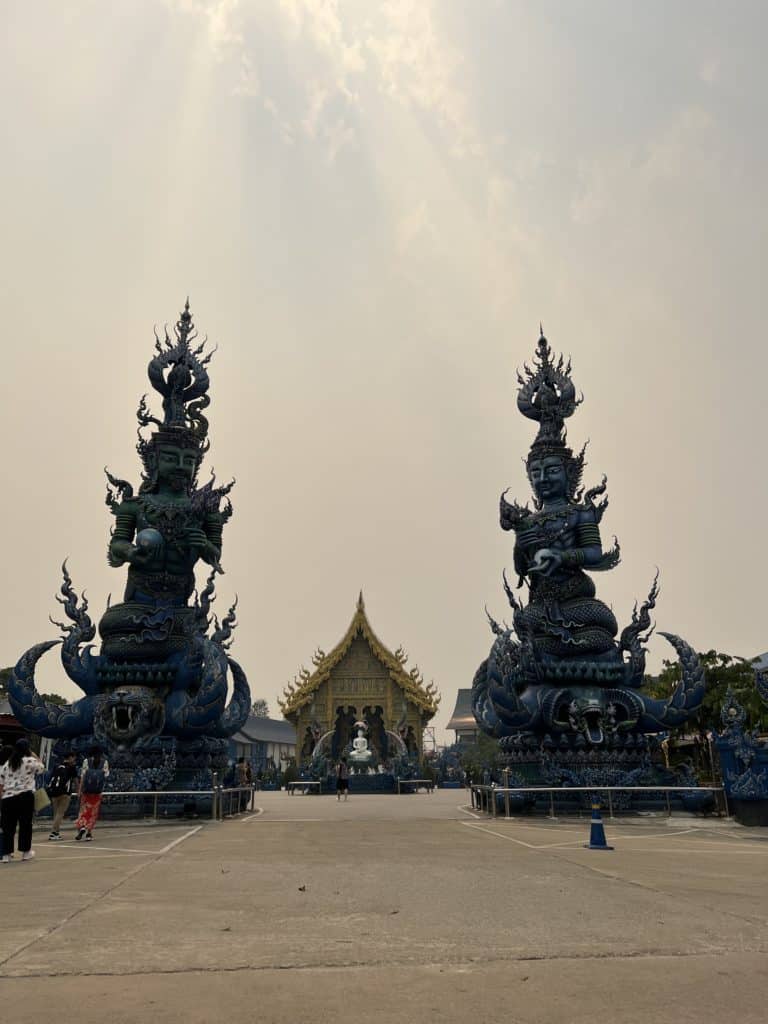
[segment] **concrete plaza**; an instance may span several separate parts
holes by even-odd
[[[49,844],[36,833],[36,862],[1,867],[0,1010],[17,1024],[57,1017],[89,1022],[226,1022],[400,1024],[420,1019],[479,1024],[607,1021],[611,1024],[733,1021],[762,1024],[768,1016],[768,837],[766,831],[691,819],[648,819],[605,822],[613,853],[585,850],[589,820],[489,819],[469,813],[462,790],[403,796],[358,796],[340,804],[332,797],[257,793],[258,812],[225,823],[102,827],[91,844]]]

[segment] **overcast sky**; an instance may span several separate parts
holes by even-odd
[[[535,430],[515,409],[515,370],[534,351],[540,319],[554,348],[570,354],[585,401],[568,426],[572,444],[590,439],[587,484],[607,473],[611,505],[602,523],[606,541],[618,534],[624,562],[596,582],[623,625],[660,567],[659,628],[681,634],[695,646],[749,656],[768,649],[764,594],[768,570],[764,305],[766,254],[766,7],[764,3],[423,0],[66,0],[5,0],[0,33],[2,288],[3,582],[0,594],[0,661],[11,665],[28,646],[57,634],[48,621],[63,556],[96,616],[123,592],[124,573],[105,564],[109,529],[102,467],[138,482],[134,419],[157,324],[174,321],[188,292],[199,329],[220,347],[212,363],[211,454],[218,478],[236,476],[235,515],[227,528],[218,609],[239,593],[240,626],[234,652],[269,705],[319,645],[328,651],[346,631],[361,586],[375,631],[393,649],[401,644],[443,694],[439,728],[491,645],[483,605],[499,618],[506,613],[500,572],[512,562],[512,540],[498,525],[498,493],[528,499],[523,462]],[[75,696],[53,653],[40,674],[42,687]],[[651,668],[672,649],[652,640]]]

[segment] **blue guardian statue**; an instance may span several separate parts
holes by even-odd
[[[138,450],[144,471],[138,490],[108,473],[107,503],[115,519],[106,557],[113,568],[128,567],[123,601],[108,606],[97,626],[102,640],[99,654],[92,653],[96,630],[88,614],[88,602],[76,595],[65,563],[60,602],[69,621],[61,624],[62,640],[47,640],[21,655],[9,681],[9,697],[14,713],[26,730],[57,739],[68,749],[83,750],[95,741],[107,750],[114,773],[125,789],[162,788],[162,784],[209,784],[209,771],[227,765],[227,739],[242,726],[251,707],[246,674],[227,652],[235,619],[234,606],[221,623],[209,616],[216,574],[221,573],[223,529],[233,510],[227,496],[232,486],[216,487],[213,480],[198,488],[196,478],[208,446],[208,422],[203,412],[210,403],[208,367],[210,359],[197,339],[188,302],[171,335],[156,336],[155,352],[148,366],[149,382],[162,398],[162,419],[151,416],[144,396],[138,408],[139,432]],[[85,694],[72,705],[57,706],[41,697],[35,686],[35,667],[42,654],[60,642],[63,671]],[[198,598],[195,589],[195,567],[202,562],[211,567],[207,584]],[[232,697],[227,703],[228,675],[232,677]],[[142,430],[155,427],[148,438]]]
[[[668,700],[655,700],[641,693],[645,663],[645,644],[652,630],[650,615],[658,595],[657,580],[639,611],[636,606],[630,623],[620,634],[614,612],[598,598],[592,574],[611,570],[620,563],[618,541],[605,549],[600,527],[607,505],[606,482],[585,491],[581,484],[585,461],[585,447],[576,455],[566,443],[565,422],[581,404],[571,377],[571,364],[554,355],[542,332],[532,365],[519,374],[518,409],[539,427],[525,464],[533,495],[532,507],[500,497],[500,526],[515,535],[513,558],[518,585],[514,589],[504,575],[504,586],[512,609],[512,629],[490,620],[496,638],[488,658],[480,665],[473,683],[473,710],[480,729],[497,738],[510,766],[528,767],[528,777],[541,781],[613,780],[619,754],[624,777],[631,767],[647,768],[648,736],[681,724],[700,707],[705,691],[704,675],[695,652],[678,636],[662,633],[679,653],[683,677]],[[526,589],[527,601],[515,594]]]

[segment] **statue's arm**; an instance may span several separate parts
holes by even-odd
[[[213,512],[206,515],[203,526],[203,532],[205,536],[205,543],[199,546],[198,551],[201,558],[210,565],[219,568],[222,550],[224,521],[219,512]]]
[[[108,550],[108,562],[111,567],[119,567],[127,561],[131,561],[133,555],[136,551],[133,541],[136,530],[138,508],[134,502],[122,502],[115,511],[116,523],[110,542]]]
[[[581,566],[588,568],[595,566],[602,560],[603,551],[599,528],[593,509],[580,512],[575,531],[575,546],[563,552],[563,564]]]
[[[522,546],[517,542],[514,547],[513,558],[514,569],[521,581],[524,576],[525,576],[529,568],[529,560]]]

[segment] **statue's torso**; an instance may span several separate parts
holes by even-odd
[[[153,495],[144,495],[139,499],[136,529],[137,533],[148,528],[155,529],[162,535],[164,543],[161,549],[156,553],[147,569],[149,571],[166,572],[174,574],[186,574],[192,571],[199,555],[189,545],[187,537],[191,529],[204,529],[205,519],[203,511],[195,507],[189,499],[179,502],[167,502]]]
[[[583,517],[583,510],[569,503],[556,511],[533,511],[515,526],[516,546],[531,562],[537,550],[543,548],[552,548],[563,550],[576,546],[576,530]]]
[[[618,628],[613,613],[595,595],[595,586],[590,576],[579,565],[562,565],[549,575],[530,571],[537,552],[543,549],[566,551],[580,548],[579,526],[596,523],[594,509],[571,502],[561,508],[531,512],[514,525],[515,537],[515,567],[521,575],[527,575],[530,584],[529,603],[520,614],[520,624],[531,630],[541,652],[563,657],[602,655],[614,649],[613,638]]]

